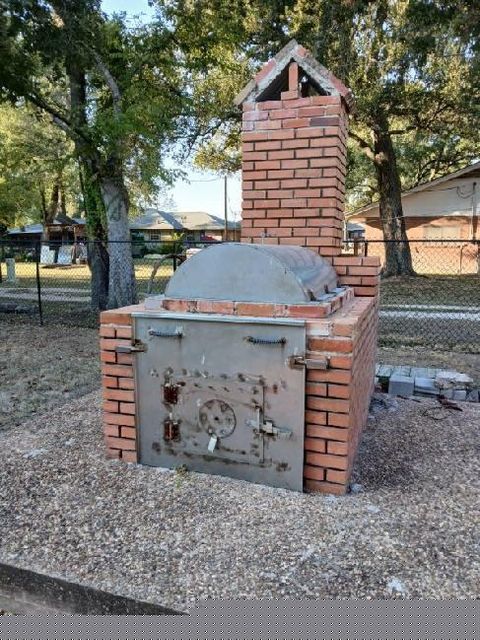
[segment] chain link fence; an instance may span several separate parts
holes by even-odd
[[[416,276],[383,278],[381,283],[379,344],[383,346],[414,346],[430,347],[435,350],[454,350],[472,353],[480,353],[480,243],[461,240],[446,241],[409,241]],[[96,327],[99,315],[91,310],[91,280],[87,247],[81,244],[71,245],[35,242],[15,242],[0,240],[0,320],[64,325],[74,327]],[[186,257],[188,252],[205,247],[208,243],[150,242],[130,242],[134,263],[139,301],[150,295],[162,293],[173,272]],[[345,243],[344,252],[359,255],[377,255],[384,261],[386,244],[382,241],[358,241],[354,243]]]
[[[415,276],[407,276],[382,278],[380,290],[380,332],[379,343],[383,346],[409,346],[429,347],[436,351],[451,350],[473,353],[480,353],[480,241],[452,240],[433,241],[425,240],[410,240],[409,244]],[[379,256],[384,265],[386,242],[380,241],[358,242],[355,247],[350,246],[350,250],[358,255]]]

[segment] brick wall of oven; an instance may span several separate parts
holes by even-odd
[[[305,431],[305,457],[304,478],[306,490],[340,494],[344,494],[348,487],[360,436],[367,420],[369,405],[374,382],[378,303],[376,297],[355,298],[353,303],[326,322],[309,323],[308,346],[311,358],[329,356],[329,368],[322,370],[311,369],[307,371]]]
[[[104,434],[107,453],[108,458],[121,459],[126,462],[137,462],[137,447],[135,389],[133,354],[115,352],[118,346],[131,344],[132,336],[132,323],[131,308],[127,307],[118,310],[101,313],[100,344],[102,383]]]

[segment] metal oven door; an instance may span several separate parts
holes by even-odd
[[[267,320],[179,314],[156,316],[136,314],[134,320],[135,339],[146,344],[146,351],[136,355],[136,384],[140,463],[171,468],[184,465],[191,470],[224,475],[260,483],[303,491],[305,368],[291,368],[291,357],[305,353],[305,323],[299,320]]]

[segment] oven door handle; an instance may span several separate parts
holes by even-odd
[[[245,339],[248,343],[255,344],[273,346],[282,346],[287,343],[287,339],[284,337],[277,338],[263,337],[246,336]]]
[[[164,331],[152,329],[148,329],[148,335],[153,337],[168,338],[172,338],[181,339],[183,336],[183,330],[181,326],[174,331]]]

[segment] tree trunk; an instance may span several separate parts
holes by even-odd
[[[79,162],[82,178],[83,195],[88,237],[88,262],[91,273],[91,306],[94,311],[101,311],[106,309],[108,305],[109,257],[105,241],[104,213],[99,178],[99,173],[94,152],[83,140],[75,137],[75,147]],[[85,72],[77,64],[76,60],[70,60],[67,65],[70,87],[71,119],[76,126],[87,129],[87,105]]]
[[[80,176],[85,214],[87,222],[88,246],[88,262],[91,273],[91,306],[94,311],[107,310],[108,304],[109,256],[107,246],[105,229],[102,223],[103,215],[103,203],[100,188],[98,184],[98,172],[92,168],[92,163],[86,160],[80,160]]]
[[[410,248],[406,232],[406,228],[403,213],[401,195],[401,185],[393,145],[386,118],[380,116],[378,126],[374,128],[374,161],[380,198],[379,204],[380,216],[385,244],[386,260],[383,276],[415,275],[412,263]]]
[[[108,308],[116,308],[137,303],[137,292],[128,218],[129,203],[127,191],[124,185],[123,176],[119,163],[113,162],[114,168],[108,175],[101,178],[101,190],[107,218],[109,257],[109,285]]]

